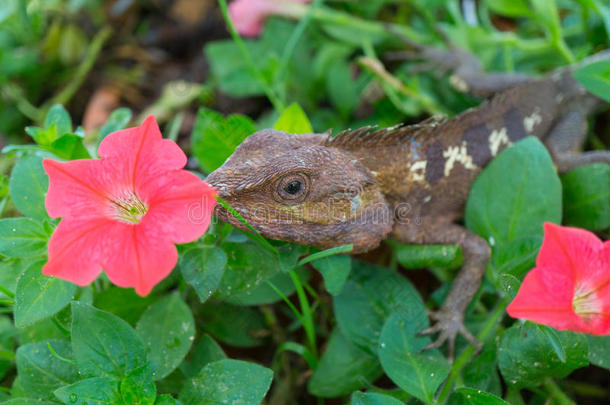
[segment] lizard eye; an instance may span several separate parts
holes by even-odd
[[[284,187],[284,191],[289,194],[294,195],[295,195],[301,190],[302,186],[301,182],[297,180],[294,180],[288,184]]]
[[[277,199],[281,202],[301,202],[306,196],[308,191],[309,183],[307,177],[301,174],[291,174],[283,178],[278,182],[275,193]]]

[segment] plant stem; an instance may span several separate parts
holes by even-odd
[[[255,64],[243,40],[239,34],[235,29],[230,18],[226,0],[218,0],[222,14],[231,35],[247,63],[251,71],[257,78],[267,97],[277,111],[281,112],[285,108],[284,104],[275,93],[261,72]]]
[[[391,23],[371,21],[365,20],[340,11],[325,7],[318,7],[312,10],[312,18],[319,22],[328,23],[334,26],[356,28],[362,35],[370,34],[377,35],[381,38],[397,38],[392,32],[399,32],[403,34],[414,41],[421,42],[425,42],[427,37],[419,33],[404,25]]]
[[[565,394],[552,378],[548,378],[544,381],[543,386],[550,396],[549,400],[550,399],[555,399],[559,405],[576,405],[576,403]]]
[[[35,122],[43,121],[44,117],[44,114],[42,110],[36,107],[29,102],[26,97],[22,88],[17,85],[13,83],[7,83],[3,89],[3,95],[15,102],[15,105],[20,112],[25,116]]]
[[[301,309],[303,327],[305,331],[312,355],[317,359],[318,356],[316,344],[315,326],[310,305],[305,292],[300,277],[293,268],[288,272],[295,286]]]
[[[437,403],[442,404],[446,402],[451,392],[453,385],[462,369],[470,362],[475,353],[475,348],[470,344],[460,355],[453,364],[449,375],[438,398]],[[485,342],[495,327],[502,319],[506,308],[510,300],[508,297],[504,297],[498,303],[491,314],[489,314],[488,318],[480,332],[478,333],[477,338],[481,343]]]
[[[297,44],[311,20],[312,12],[325,0],[315,0],[308,9],[305,15],[301,19],[289,38],[284,49],[277,75],[276,76],[276,82],[282,84],[281,99],[283,104],[287,104],[286,95],[286,84],[284,79],[289,61],[293,54]]]
[[[53,104],[65,104],[71,99],[81,86],[94,65],[105,43],[110,37],[112,33],[112,29],[108,26],[104,26],[101,30],[97,32],[88,48],[84,59],[78,67],[72,79],[67,86],[45,103],[42,109],[45,113]]]

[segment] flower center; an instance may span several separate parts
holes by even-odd
[[[133,224],[137,224],[148,211],[148,207],[135,193],[127,193],[125,196],[112,200],[115,218],[123,222]]]
[[[579,288],[576,288],[572,302],[574,311],[585,320],[586,320],[600,314],[601,312],[600,303],[595,290],[583,291]]]

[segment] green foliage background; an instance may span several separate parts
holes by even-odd
[[[482,172],[469,195],[464,225],[489,241],[493,251],[484,283],[467,314],[467,325],[485,345],[480,353],[459,338],[456,361],[448,363],[445,350],[420,351],[431,341],[417,333],[429,325],[425,310],[441,303],[462,257],[455,246],[403,246],[391,242],[369,263],[343,254],[350,246],[322,252],[293,244],[269,241],[216,222],[201,240],[179,247],[180,259],[174,272],[147,297],[111,285],[104,276],[85,289],[41,274],[47,242],[59,220],[49,218],[43,206],[48,180],[41,163],[44,156],[66,160],[95,157],[98,144],[108,133],[139,122],[126,107],[114,111],[101,129],[87,134],[73,121],[74,98],[95,63],[104,64],[99,52],[114,47],[101,0],[7,0],[0,5],[0,133],[13,144],[4,148],[0,190],[0,280],[0,400],[8,404],[213,404],[350,403],[356,405],[437,404],[478,404],[603,403],[610,395],[608,388],[593,381],[610,377],[610,337],[593,337],[506,318],[505,309],[527,271],[532,268],[542,239],[542,223],[547,221],[588,228],[606,237],[610,224],[610,170],[608,165],[587,165],[559,177],[543,144],[529,137],[505,151]],[[152,104],[140,107],[142,115],[151,111],[167,124],[163,134],[176,140],[186,111],[198,110],[187,148],[202,176],[219,167],[243,139],[258,129],[272,127],[294,133],[419,121],[432,114],[456,115],[481,101],[453,90],[447,77],[434,69],[417,70],[417,62],[400,57],[407,47],[398,34],[420,44],[444,48],[438,29],[481,60],[485,71],[516,72],[539,76],[555,68],[575,63],[610,44],[610,6],[600,0],[484,0],[477,2],[475,18],[463,11],[458,1],[388,0],[315,2],[298,22],[271,17],[259,39],[233,38],[207,42],[203,51],[211,72],[204,83],[189,83],[176,95],[169,84]],[[607,61],[579,69],[574,75],[596,95],[610,100],[610,65]],[[215,110],[224,95],[258,105],[258,114],[223,114]],[[608,148],[610,129],[594,117],[586,148]],[[91,26],[86,30],[78,25],[84,18]],[[413,285],[425,273],[424,285]],[[577,369],[587,377],[570,376]],[[151,28],[142,22],[139,33]]]

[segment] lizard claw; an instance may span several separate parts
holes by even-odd
[[[463,314],[453,311],[449,309],[441,308],[440,310],[429,313],[430,317],[437,323],[419,333],[419,335],[430,335],[438,332],[439,334],[436,340],[427,345],[423,350],[429,350],[439,347],[446,342],[448,343],[448,359],[450,363],[453,361],[455,350],[455,340],[458,334],[462,334],[470,344],[476,348],[476,352],[480,351],[482,347],[481,343],[475,337],[465,326],[463,322]]]

